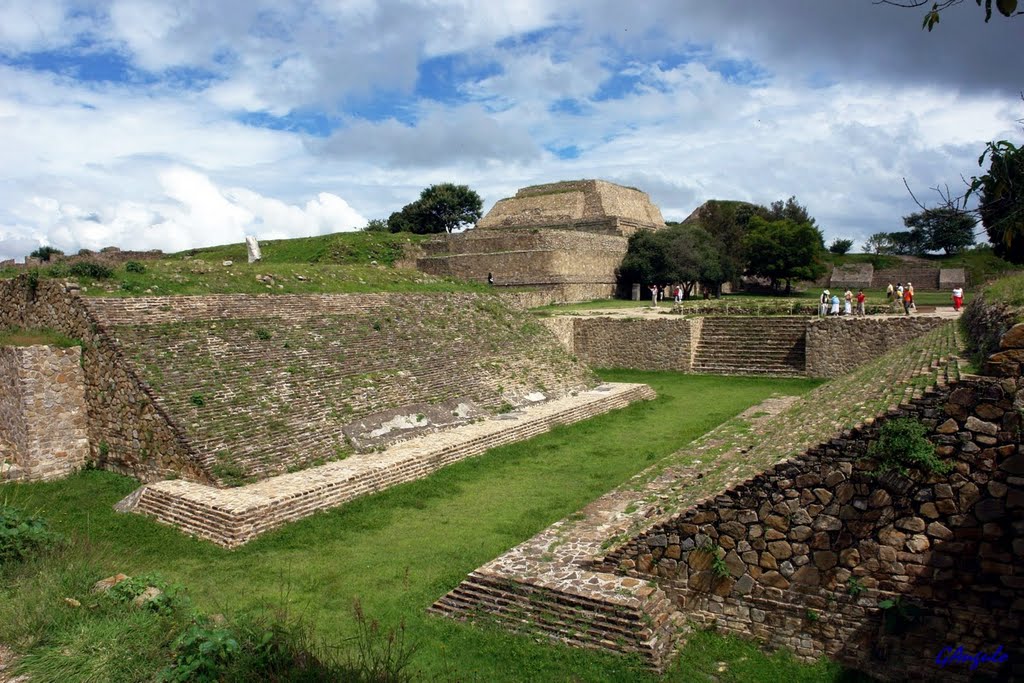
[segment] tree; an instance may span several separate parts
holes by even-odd
[[[942,250],[948,255],[956,253],[975,243],[974,230],[977,221],[962,211],[944,207],[942,208],[928,209],[903,217],[904,225],[916,234],[913,241],[921,246],[922,252]]]
[[[367,224],[363,229],[363,231],[370,232],[387,232],[390,230],[388,221],[383,219],[370,219]]]
[[[388,228],[393,232],[407,231],[420,234],[452,232],[475,222],[482,216],[482,200],[478,194],[466,185],[456,185],[452,183],[442,183],[427,187],[421,193],[419,199],[405,206],[401,211],[392,213],[388,220]]]
[[[50,261],[52,255],[64,255],[64,252],[51,246],[46,245],[39,248],[30,253],[30,258],[39,258],[40,260],[45,262]]]
[[[666,253],[666,265],[668,270],[665,282],[678,283],[683,286],[683,298],[688,298],[697,284],[709,291],[717,291],[722,282],[726,281],[726,269],[723,256],[711,235],[704,229],[691,225],[684,225],[663,230],[660,234],[667,244]]]
[[[648,284],[679,284],[683,286],[685,296],[689,296],[695,285],[699,284],[707,290],[716,291],[725,279],[724,258],[714,239],[706,230],[691,224],[675,225],[659,231],[641,230],[633,234],[629,239],[627,252],[619,269],[619,280],[624,285],[635,283]]]
[[[750,274],[769,278],[774,289],[778,289],[779,282],[786,281],[785,293],[790,293],[792,280],[813,280],[824,274],[826,268],[819,257],[823,247],[822,233],[809,222],[798,223],[788,219],[770,221],[755,215],[751,220],[748,233],[744,239],[744,247],[749,259],[748,270]]]
[[[932,6],[925,15],[922,22],[922,28],[931,32],[935,25],[940,23],[941,13],[950,7],[961,4],[964,0],[874,0],[874,4],[884,4],[907,8],[918,8],[926,6],[931,2]],[[1024,12],[1018,10],[1018,0],[996,0],[995,5],[1000,14],[1008,18],[1024,14]],[[993,3],[991,0],[975,0],[978,7],[984,7],[986,24],[991,20]]]
[[[1006,140],[996,142],[990,142],[979,159],[979,165],[983,166],[985,159],[989,159],[989,173],[973,178],[965,198],[974,192],[979,194],[979,213],[996,255],[1015,263],[1024,263],[1024,147],[1019,148]]]
[[[839,255],[844,255],[853,247],[853,240],[847,239],[835,238],[828,248],[830,252]]]

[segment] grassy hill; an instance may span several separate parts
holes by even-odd
[[[406,234],[352,232],[282,240],[269,240],[261,243],[263,261],[248,265],[245,243],[240,243],[197,249],[131,262],[119,262],[103,254],[73,258],[38,268],[38,276],[77,280],[84,294],[96,296],[126,296],[243,293],[309,294],[314,293],[431,292],[486,291],[485,285],[455,281],[396,266],[407,250],[414,253],[417,245],[429,236]],[[17,276],[26,270],[22,267],[0,267],[0,278]],[[81,272],[75,268],[84,261],[107,267]]]

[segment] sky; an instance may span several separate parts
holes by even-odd
[[[813,214],[827,239],[852,238],[858,247],[873,232],[902,229],[902,216],[917,210],[903,180],[924,200],[934,200],[937,185],[963,191],[963,178],[979,173],[978,158],[988,140],[1024,141],[1020,121],[1024,116],[1024,18],[983,20],[983,11],[970,1],[948,9],[932,33],[921,30],[922,10],[878,5],[869,0],[643,0],[518,0],[509,4],[483,0],[111,0],[0,0],[0,259],[17,258],[47,244],[71,253],[108,246],[169,251],[242,241],[247,234],[270,240],[356,230],[416,199],[424,186],[445,181],[468,185],[483,197],[485,211],[523,186],[581,178],[601,178],[645,190],[668,220],[681,220],[707,199],[737,199],[765,204],[794,195]]]

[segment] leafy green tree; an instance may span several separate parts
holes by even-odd
[[[668,268],[665,239],[660,236],[661,231],[639,230],[629,237],[626,254],[619,268],[619,280],[624,285],[629,285],[633,283],[650,284],[663,284],[667,282]]]
[[[388,229],[392,232],[401,232],[406,231],[421,234],[452,232],[476,222],[482,215],[482,200],[478,194],[466,185],[456,185],[452,183],[442,183],[427,187],[422,191],[419,199],[405,206],[401,211],[392,213],[388,220]]]
[[[989,160],[989,172],[973,179],[967,194],[977,193],[979,197],[979,214],[996,254],[1014,263],[1024,263],[1024,147],[1018,147],[1005,140],[989,144],[979,159],[979,165],[984,165],[985,159]]]
[[[904,224],[914,235],[913,242],[922,246],[922,252],[943,250],[947,255],[957,253],[975,243],[974,230],[977,221],[966,213],[950,207],[928,209],[903,217]]]
[[[853,240],[847,239],[835,238],[828,248],[830,252],[839,255],[844,255],[853,247]]]
[[[749,230],[743,241],[745,250],[748,255],[748,272],[753,275],[770,278],[773,289],[778,289],[780,282],[785,282],[785,293],[790,293],[792,280],[813,280],[824,274],[826,268],[819,257],[824,247],[822,233],[809,222],[798,223],[788,219],[770,221],[755,215],[750,222]]]
[[[388,221],[383,219],[370,219],[367,224],[363,229],[363,231],[370,232],[387,232],[390,230]]]
[[[717,292],[719,287],[726,279],[725,275],[726,271],[723,255],[710,234],[702,228],[691,225],[683,225],[666,229],[659,234],[666,243],[666,262],[667,270],[665,282],[682,284],[684,298],[688,298],[697,283],[706,290]]]

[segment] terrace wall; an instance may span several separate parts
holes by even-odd
[[[936,657],[944,647],[992,653],[1000,645],[1010,659],[1001,671],[1021,673],[1024,663],[1024,455],[1020,450],[1021,413],[1015,408],[1024,396],[1024,380],[972,377],[894,409],[886,418],[852,431],[688,509],[632,539],[605,559],[605,568],[656,581],[691,619],[787,648],[808,659],[826,655],[888,680],[924,679],[965,680],[972,674],[966,665],[937,666]],[[896,473],[875,476],[868,449],[885,420],[909,416],[926,425],[938,454],[956,465],[950,474]],[[879,602],[898,599],[902,608],[882,609]],[[997,667],[988,664],[980,670],[991,674]]]
[[[44,279],[35,282],[28,275],[0,281],[0,328],[48,328],[82,341],[82,362],[87,430],[91,458],[102,467],[148,481],[179,475],[208,482],[195,453],[177,424],[158,404],[149,386],[141,380],[127,361],[115,339],[108,335],[104,326],[88,309],[79,297],[59,282]]]
[[[806,374],[813,377],[836,377],[846,374],[862,363],[888,353],[899,346],[936,328],[946,322],[943,318],[921,315],[917,316],[818,318],[808,320],[806,336]]]
[[[81,366],[81,350],[77,347],[65,349],[39,345],[26,347],[0,347],[0,440],[6,440],[9,449],[6,478],[45,480],[61,477],[83,466],[88,455],[84,376]]]

